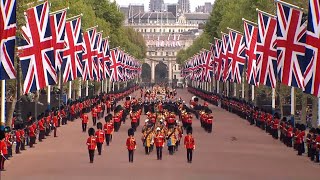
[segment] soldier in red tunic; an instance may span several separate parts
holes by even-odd
[[[0,171],[5,171],[4,166],[5,160],[7,160],[8,156],[7,148],[7,144],[5,142],[5,134],[4,130],[0,130]]]
[[[6,127],[5,130],[5,142],[7,146],[7,153],[8,151],[7,159],[10,157],[12,157],[12,149],[13,141],[11,133],[11,129],[10,127]]]
[[[112,122],[111,123],[112,116],[110,113],[109,115],[105,117],[105,119],[106,125],[105,123],[104,128],[105,136],[106,144],[108,147],[111,140],[111,137],[114,130],[114,126]]]
[[[94,106],[96,105],[94,105],[91,111],[92,114],[93,126],[96,126],[97,118],[97,108]]]
[[[164,134],[161,133],[161,131],[160,127],[157,127],[157,133],[154,140],[155,142],[157,153],[157,160],[162,160],[162,150],[164,146],[165,138]]]
[[[88,116],[84,111],[83,109],[81,116],[80,114],[80,117],[82,121],[82,131],[85,132],[86,132],[88,121]]]
[[[57,137],[57,133],[58,123],[58,112],[56,111],[54,111],[54,114],[52,118],[52,121],[54,133],[54,137]]]
[[[103,130],[102,129],[102,124],[103,123],[99,122],[97,124],[97,130],[95,134],[96,136],[96,140],[97,144],[98,154],[101,155],[102,147],[102,146],[104,142],[105,135]]]
[[[195,148],[195,141],[192,135],[192,127],[188,127],[187,130],[187,134],[184,139],[184,143],[185,147],[187,150],[187,157],[188,163],[191,163],[192,161],[192,157],[193,151]]]
[[[43,141],[41,140],[45,138],[45,131],[44,118],[38,117],[41,119],[38,119],[38,123],[39,133],[39,142],[41,142]]]
[[[96,137],[94,136],[95,134],[95,130],[93,128],[89,128],[88,132],[89,136],[86,143],[88,147],[88,148],[90,163],[93,163],[94,158],[95,150],[97,146],[96,141]]]
[[[128,131],[128,136],[129,136],[126,141],[126,146],[128,150],[129,160],[129,162],[133,163],[134,150],[136,149],[136,141],[134,137],[133,138],[134,134],[134,131],[131,127]]]
[[[18,124],[14,127],[16,128],[15,135],[16,147],[15,152],[16,154],[20,154],[21,143],[22,141],[20,130],[20,125]]]

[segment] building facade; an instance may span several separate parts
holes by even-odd
[[[149,11],[152,12],[159,12],[164,10],[164,0],[150,0],[149,3]]]
[[[190,10],[190,1],[188,0],[178,0],[178,12],[184,13],[188,13],[192,12]]]

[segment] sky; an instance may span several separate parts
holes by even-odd
[[[150,0],[116,0],[117,3],[121,6],[126,6],[130,4],[130,3],[133,4],[144,4],[146,10],[148,9],[148,5]],[[191,11],[195,11],[195,8],[199,5],[204,5],[205,2],[211,2],[213,5],[214,0],[190,0],[191,7]],[[164,0],[165,3],[176,3],[179,1],[177,0]]]

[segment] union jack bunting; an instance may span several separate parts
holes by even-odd
[[[50,24],[52,35],[52,42],[54,50],[55,66],[55,68],[58,72],[61,68],[61,66],[63,59],[63,52],[65,41],[65,36],[66,16],[66,10],[62,10],[58,12],[50,15]]]
[[[104,71],[103,66],[104,62],[103,61],[103,55],[102,40],[103,40],[102,37],[102,32],[98,32],[97,34],[96,41],[97,56],[96,60],[97,68],[98,68],[97,81],[100,81],[105,79],[103,75]]]
[[[41,89],[47,86],[56,84],[57,80],[57,75],[55,69],[54,57],[52,43],[52,38],[50,29],[49,14],[49,6],[48,2],[44,2],[44,3],[32,8],[28,9],[26,12],[26,26],[22,26],[22,34],[23,38],[21,44],[19,48],[20,53],[19,56],[21,62],[22,72],[24,79],[23,90],[25,94],[34,91]]]
[[[12,79],[16,78],[16,72],[14,66],[14,50],[15,46],[16,28],[16,0],[0,0],[0,55],[0,80],[11,79]]]
[[[96,39],[97,37],[96,28],[92,28],[90,29],[84,33],[83,40],[84,38],[83,52],[84,50],[82,60],[84,65],[83,70],[83,80],[98,80],[98,69],[99,71],[96,61],[97,63],[97,54]]]
[[[116,48],[117,49],[110,50],[110,62],[109,66],[111,81],[114,82],[118,82],[122,80],[122,65],[123,67],[121,60],[122,62],[121,55],[121,51]]]
[[[295,8],[293,8],[279,1],[277,4],[277,47],[278,61],[277,68],[278,76],[281,82],[286,85],[291,86],[298,87],[304,90],[304,81],[303,74],[307,65],[305,58],[306,25],[307,25],[305,20],[303,20],[303,12]]]
[[[65,44],[65,48],[63,52],[63,58],[62,69],[61,67],[63,74],[63,82],[72,81],[79,77],[82,77],[82,53],[83,39],[81,29],[81,18],[79,17],[75,19],[66,23],[66,33]]]
[[[304,74],[304,76],[305,92],[320,97],[320,52],[320,10],[319,12],[320,6],[320,1],[318,0],[310,0],[309,3],[308,23],[307,27],[306,46],[306,52],[305,54],[308,65]]]
[[[225,81],[230,80],[230,69],[231,63],[229,63],[229,43],[230,45],[229,39],[229,35],[224,33],[222,35],[222,49],[220,55],[222,62],[223,66],[223,74],[222,78],[223,82],[227,82]]]
[[[203,65],[203,81],[210,82],[213,77],[213,65],[212,52],[210,51],[206,51],[204,52],[205,56],[205,61]]]
[[[245,62],[245,45],[243,37],[241,34],[236,32],[232,30],[230,30],[229,33],[229,55],[228,57],[230,65],[229,68],[230,68],[229,71],[231,75],[231,82],[234,82],[239,84],[242,83],[242,75]]]
[[[102,63],[103,67],[102,65],[103,69],[102,78],[105,79],[110,77],[110,72],[109,68],[110,60],[110,51],[108,38],[106,38],[102,40],[102,46],[101,46],[103,54],[103,58],[101,59]]]
[[[258,34],[256,51],[257,57],[257,80],[260,84],[268,86],[274,88],[276,87],[276,75],[277,63],[276,38],[277,40],[276,31],[276,26],[277,22],[276,18],[260,11],[258,13]]]
[[[215,37],[214,55],[215,69],[215,79],[220,81],[222,81],[222,75],[224,67],[224,64],[222,62],[222,58],[221,54],[222,50],[222,41],[220,39],[216,39]]]
[[[245,21],[244,22],[244,37],[246,48],[246,57],[247,65],[246,78],[249,84],[257,86],[258,84],[256,80],[256,57],[256,53],[255,51],[257,42],[258,28],[255,26]]]

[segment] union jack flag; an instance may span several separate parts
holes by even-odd
[[[21,62],[22,72],[24,79],[23,89],[25,94],[34,91],[41,89],[47,86],[56,84],[57,80],[57,75],[55,69],[54,57],[52,43],[52,37],[50,28],[49,15],[49,6],[48,2],[44,2],[44,3],[32,8],[28,9],[26,12],[26,26],[22,26],[22,34],[23,38],[19,49],[21,52],[19,56]]]
[[[231,63],[229,63],[229,46],[230,42],[229,39],[229,35],[224,33],[222,35],[222,49],[220,55],[222,62],[223,66],[223,74],[222,78],[223,82],[227,82],[225,81],[230,80],[230,67]]]
[[[104,80],[103,71],[103,64],[104,64],[103,60],[103,56],[102,41],[102,32],[98,32],[97,34],[96,41],[97,56],[96,61],[98,73],[97,76],[97,81],[99,81]]]
[[[0,55],[0,80],[8,79],[12,79],[16,78],[16,72],[14,68],[14,50],[15,46],[16,28],[16,0],[0,0]]]
[[[83,56],[83,60],[82,60],[84,65],[83,72],[83,80],[98,80],[98,69],[99,71],[97,64],[96,65],[97,59],[96,39],[97,37],[96,28],[92,28],[90,29],[84,33],[84,41],[83,52],[84,50]]]
[[[50,15],[50,24],[52,35],[52,40],[54,51],[55,64],[55,68],[57,71],[61,69],[61,65],[63,60],[63,51],[65,43],[65,33],[66,19],[66,15],[67,11],[65,10],[63,10],[56,13]]]
[[[79,77],[82,77],[82,53],[83,39],[81,29],[81,18],[79,17],[75,19],[66,23],[66,33],[65,44],[65,48],[63,52],[63,61],[62,66],[63,78],[63,82],[72,81]]]
[[[122,72],[122,64],[121,51],[116,48],[117,49],[110,50],[110,56],[111,54],[109,67],[111,80],[113,82],[117,82],[121,81],[123,77]]]
[[[229,39],[230,37],[229,43],[230,41],[229,50],[229,54],[228,58],[230,61],[230,65],[229,70],[231,74],[231,81],[239,84],[242,83],[242,75],[245,62],[245,45],[243,37],[241,34],[236,32],[232,30],[230,30],[229,33]]]
[[[276,80],[277,58],[277,52],[276,47],[277,39],[276,30],[277,22],[276,18],[263,12],[259,11],[258,14],[258,35],[256,51],[257,57],[257,80],[260,84],[268,86],[274,88],[276,87]]]
[[[320,52],[320,9],[320,1],[318,0],[310,0],[309,3],[308,26],[307,24],[306,48],[306,52],[305,54],[308,65],[304,74],[304,76],[305,92],[320,97]]]
[[[246,48],[246,53],[247,67],[246,78],[249,84],[257,86],[258,84],[256,80],[257,73],[256,66],[256,53],[255,51],[257,42],[258,28],[255,26],[245,21],[244,22],[244,37]]]
[[[222,41],[220,39],[216,39],[215,37],[214,55],[215,69],[215,79],[220,81],[222,81],[222,77],[224,65],[222,62],[222,58],[221,54],[222,50]]]
[[[210,51],[206,51],[204,52],[205,56],[205,61],[203,65],[203,80],[207,82],[211,82],[211,80],[213,76],[213,62],[214,62],[212,58],[212,52]]]
[[[305,59],[305,52],[306,30],[306,22],[303,18],[303,12],[297,9],[288,6],[288,5],[278,2],[277,5],[277,45],[278,63],[277,69],[279,78],[282,83],[288,86],[298,87],[304,90],[304,81],[303,74],[307,65],[307,61]]]
[[[101,60],[103,64],[102,64],[103,69],[102,78],[105,79],[110,77],[110,72],[109,68],[110,60],[110,51],[108,38],[106,38],[102,40],[102,48],[101,46],[103,53],[103,58]]]

